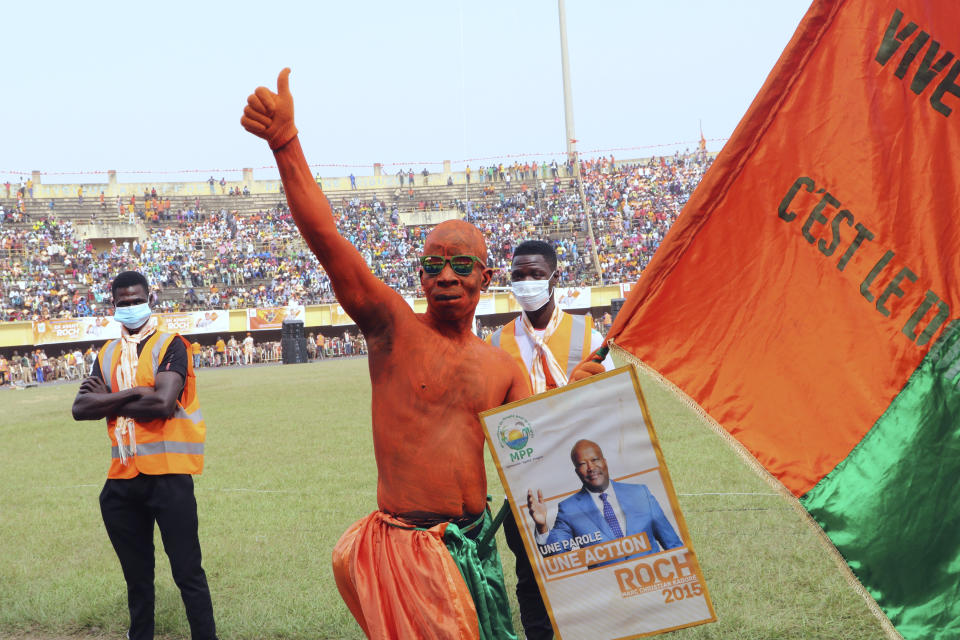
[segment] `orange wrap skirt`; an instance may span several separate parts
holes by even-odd
[[[341,596],[368,638],[381,639],[462,639],[515,638],[498,556],[493,544],[482,549],[463,535],[456,524],[441,523],[426,529],[412,526],[379,510],[353,524],[343,535],[333,550],[333,571]],[[486,533],[491,523],[488,513],[478,529],[475,533]],[[475,592],[472,596],[465,579],[470,580]]]

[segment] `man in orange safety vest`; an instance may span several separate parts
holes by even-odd
[[[108,478],[100,495],[101,513],[110,539],[117,554],[126,581],[130,622],[128,637],[132,640],[151,640],[154,632],[154,522],[159,527],[174,579],[181,592],[193,640],[217,638],[210,595],[201,560],[196,503],[192,476],[202,473],[205,426],[197,397],[193,366],[188,343],[182,336],[159,332],[148,303],[149,287],[144,275],[129,270],[118,275],[111,284],[116,320],[123,325],[120,338],[106,342],[100,351],[90,376],[83,381],[71,409],[76,420],[106,419],[112,452]]]

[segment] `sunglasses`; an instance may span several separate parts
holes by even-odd
[[[470,275],[473,270],[474,262],[483,265],[483,262],[476,256],[463,254],[465,255],[456,255],[449,258],[436,255],[426,255],[419,258],[422,267],[425,273],[429,275],[438,275],[443,269],[448,261],[455,274],[462,276]]]

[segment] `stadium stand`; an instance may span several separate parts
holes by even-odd
[[[172,197],[147,188],[143,194],[108,199],[89,192],[80,197],[42,198],[0,197],[0,321],[40,320],[58,317],[102,315],[110,313],[109,277],[126,268],[144,271],[156,293],[158,310],[224,309],[325,303],[334,301],[328,277],[301,240],[281,194],[253,194],[238,185],[219,193]],[[562,286],[584,286],[598,282],[586,236],[583,208],[569,168],[560,164],[517,163],[473,169],[469,186],[444,184],[436,175],[428,185],[418,173],[411,188],[408,174],[399,173],[395,189],[362,189],[328,192],[341,232],[361,251],[374,273],[405,296],[418,295],[417,258],[430,225],[430,213],[454,213],[476,224],[488,238],[490,265],[498,269],[493,284],[507,286],[512,249],[525,238],[540,237],[555,243],[560,259]],[[597,251],[606,283],[635,281],[713,159],[707,153],[696,153],[618,163],[611,156],[583,162],[584,189],[592,212]],[[427,220],[418,224],[404,224],[405,219]]]

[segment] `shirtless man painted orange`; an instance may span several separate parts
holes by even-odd
[[[482,234],[468,222],[450,221],[438,225],[426,238],[419,277],[429,305],[426,314],[415,314],[405,300],[371,273],[360,253],[337,231],[328,200],[312,176],[297,137],[287,68],[279,74],[276,93],[261,86],[250,96],[241,122],[248,131],[267,140],[275,156],[290,207],[300,232],[329,275],[338,301],[365,334],[369,350],[374,451],[378,469],[378,511],[350,526],[333,551],[334,572],[341,595],[368,637],[378,638],[514,638],[498,554],[492,541],[485,543],[491,521],[486,506],[486,478],[483,461],[484,439],[478,413],[530,395],[527,377],[507,353],[484,343],[471,332],[472,317],[481,292],[487,289],[492,275]]]

